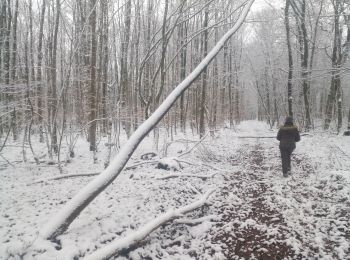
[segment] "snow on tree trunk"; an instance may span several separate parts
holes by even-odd
[[[222,37],[208,54],[192,72],[175,88],[163,102],[147,120],[139,126],[135,132],[131,136],[111,163],[102,173],[82,189],[58,212],[55,215],[40,231],[40,236],[47,239],[53,239],[67,230],[69,226],[79,215],[83,209],[88,206],[90,202],[98,196],[120,173],[123,169],[135,150],[143,139],[163,117],[181,95],[197,78],[201,73],[217,55],[224,45],[229,39],[242,25],[254,1],[255,0],[249,0],[244,7],[239,18],[233,27]]]

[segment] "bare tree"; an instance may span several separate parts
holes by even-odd
[[[334,22],[334,32],[332,52],[331,59],[332,64],[331,79],[331,85],[330,87],[326,105],[325,116],[324,129],[329,129],[331,120],[332,120],[333,116],[334,107],[337,106],[337,130],[339,134],[342,125],[342,100],[341,77],[341,69],[344,63],[346,62],[348,55],[346,51],[348,51],[348,46],[350,43],[349,29],[347,32],[348,33],[345,44],[342,41],[342,26],[340,20],[344,7],[345,1],[341,0],[333,0],[332,4],[334,12],[333,16]]]
[[[200,102],[200,111],[199,128],[200,138],[204,137],[205,131],[205,120],[206,104],[207,74],[207,68],[205,67],[203,71],[202,78],[202,84]],[[209,7],[207,4],[204,13],[204,19],[203,26],[204,30],[202,42],[203,46],[202,45],[203,53],[203,57],[206,57],[208,52],[208,33],[209,13]]]
[[[96,16],[97,0],[90,0],[90,11],[91,13],[89,17],[90,33],[91,33],[90,37],[91,41],[91,48],[90,69],[89,67],[90,73],[90,77],[89,100],[89,133],[90,151],[96,152],[97,149],[96,144],[96,129],[97,125],[96,118],[97,111],[96,96],[97,92],[96,91],[96,66],[97,62],[96,61],[97,50],[96,27]]]
[[[308,70],[309,66],[309,37],[306,26],[306,1],[302,0],[299,5],[292,1],[290,2],[294,11],[297,22],[298,28],[298,36],[299,48],[301,64],[302,72],[301,72],[303,92],[303,97],[304,101],[306,122],[305,123],[305,129],[310,131],[311,126],[310,103],[309,101],[310,97],[310,85],[309,74],[310,74]]]
[[[58,151],[58,147],[57,124],[58,109],[57,84],[57,57],[58,35],[59,30],[60,10],[60,0],[56,0],[55,10],[55,19],[53,33],[50,37],[49,46],[50,70],[50,87],[49,91],[50,95],[49,94],[50,101],[48,106],[49,114],[49,119],[50,123],[49,126],[49,130],[51,137],[50,153],[50,157],[52,157],[52,149],[56,154]]]
[[[288,73],[287,92],[288,102],[288,112],[290,116],[293,116],[293,104],[292,89],[293,69],[293,59],[291,43],[290,34],[290,30],[289,15],[290,1],[292,0],[286,0],[284,18],[286,30],[286,36],[288,51],[288,64],[289,68]]]
[[[185,21],[180,24],[179,29],[179,33],[181,49],[180,54],[180,81],[184,80],[186,76],[187,62],[187,45],[183,46],[184,45],[186,40],[187,40],[187,31],[188,23],[189,22]],[[185,132],[186,124],[186,115],[185,100],[185,96],[181,94],[180,101],[180,121],[181,129],[184,133]],[[184,7],[186,7],[187,2],[188,1],[184,0]],[[183,19],[186,19],[186,16],[184,16]]]
[[[42,123],[43,125],[43,98],[44,94],[43,89],[42,74],[42,70],[43,48],[43,40],[44,34],[43,36],[44,25],[45,15],[46,5],[46,1],[42,2],[40,21],[38,40],[38,44],[37,65],[37,73],[36,77],[37,85],[37,100],[38,98],[37,105],[37,109],[39,128],[40,142],[44,142],[43,128]]]

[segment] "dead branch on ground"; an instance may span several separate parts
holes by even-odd
[[[118,240],[114,241],[108,245],[96,251],[83,259],[88,260],[94,260],[109,259],[114,256],[116,256],[123,250],[125,250],[135,245],[141,241],[151,233],[159,227],[173,220],[182,216],[182,215],[201,207],[206,204],[209,197],[215,190],[210,190],[205,194],[198,200],[190,204],[175,210],[170,210],[163,214],[159,216],[134,232],[125,237]]]

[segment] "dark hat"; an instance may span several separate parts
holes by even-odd
[[[285,120],[285,124],[292,125],[293,125],[293,118],[291,116],[287,116]]]

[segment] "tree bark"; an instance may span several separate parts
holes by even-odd
[[[4,16],[8,18],[7,19],[6,30],[4,38],[4,71],[5,69],[4,76],[4,80],[6,86],[7,84],[7,88],[9,88],[10,80],[10,38],[11,32],[12,18],[10,1],[8,1],[7,10],[7,15]],[[4,1],[4,8],[6,11],[6,1]],[[6,100],[7,102],[9,98],[9,94],[7,94]]]
[[[130,99],[130,91],[131,91],[130,87],[131,85],[129,81],[128,74],[128,54],[130,38],[131,18],[131,0],[128,0],[125,7],[124,29],[123,36],[123,40],[121,46],[120,78],[121,86],[121,92],[122,96],[121,98],[122,106],[124,117],[122,121],[123,126],[128,137],[129,138],[131,134],[131,112],[128,103]]]
[[[18,15],[18,9],[19,5],[18,4],[18,0],[16,0],[15,5],[15,11],[13,19],[13,23],[12,34],[13,35],[12,50],[11,67],[10,69],[12,84],[14,84],[16,79],[16,73],[17,67],[16,69],[17,57],[17,35]],[[18,139],[17,118],[17,114],[15,102],[15,98],[14,93],[10,95],[10,102],[12,102],[13,108],[13,112],[12,116],[13,118],[12,123],[13,139],[16,140]]]
[[[96,27],[96,16],[97,0],[90,0],[90,11],[91,13],[89,17],[89,21],[91,36],[91,47],[90,56],[91,54],[90,63],[90,77],[89,100],[89,133],[90,151],[97,152],[96,141],[96,130],[97,126],[96,117],[97,113],[96,94],[97,94],[96,89],[96,66],[97,50]]]
[[[228,92],[229,108],[229,116],[230,128],[233,129],[234,127],[234,96],[233,98],[234,92],[234,87],[235,87],[233,83],[233,72],[234,74],[232,63],[232,46],[229,47],[231,47],[229,53],[228,70],[229,74],[228,87],[229,94]],[[238,87],[237,85],[236,87]]]
[[[12,83],[14,83],[16,79],[16,73],[17,67],[16,69],[17,57],[17,34],[18,16],[18,9],[19,5],[18,4],[18,0],[16,0],[15,5],[15,11],[13,19],[13,28],[12,33],[13,37],[12,48],[11,69],[11,75]]]
[[[333,111],[336,104],[338,104],[338,129],[341,127],[342,121],[341,102],[338,101],[341,97],[341,65],[342,58],[341,45],[341,38],[340,19],[340,15],[339,11],[340,7],[340,0],[336,0],[333,4],[334,10],[334,29],[333,48],[331,62],[332,60],[331,84],[327,100],[325,114],[324,130],[328,130],[330,126],[330,123],[333,117]]]
[[[303,96],[305,109],[305,116],[306,120],[305,125],[305,130],[310,130],[311,126],[310,103],[309,104],[310,94],[310,84],[308,67],[309,67],[308,63],[309,59],[309,45],[308,41],[309,41],[305,22],[306,10],[306,5],[305,0],[302,0],[301,7],[301,13],[299,18],[300,22],[301,37],[301,41],[299,42],[301,47],[301,62],[302,72],[301,77],[302,75]]]
[[[200,109],[199,128],[200,138],[204,137],[205,131],[205,116],[206,98],[207,78],[207,68],[205,67],[202,74],[202,83],[201,94]],[[203,57],[206,57],[208,52],[208,30],[209,10],[209,6],[207,5],[204,12],[204,21],[203,25],[204,31],[202,42],[203,46]]]
[[[182,48],[180,52],[180,81],[182,81],[185,79],[186,75],[187,52],[187,44],[183,47],[182,47],[186,41],[187,37],[187,26],[188,26],[186,22],[182,22],[179,29],[180,43],[180,48]],[[185,96],[181,94],[180,101],[180,127],[182,132],[185,132],[186,124],[186,116],[185,111],[186,113],[185,106]],[[185,0],[184,6],[186,6],[187,1]]]
[[[107,111],[108,87],[107,89],[108,77],[109,53],[108,48],[108,32],[109,34],[108,25],[109,27],[108,20],[108,1],[101,1],[102,16],[102,26],[103,28],[102,33],[102,37],[101,41],[103,41],[103,53],[102,76],[102,119],[103,117],[102,130],[105,135],[106,133],[110,131],[109,126],[109,121],[107,118],[108,114]]]
[[[291,44],[290,35],[289,15],[290,1],[291,0],[286,0],[285,10],[284,19],[286,31],[286,36],[288,52],[288,67],[289,65],[288,73],[287,90],[288,106],[288,110],[289,116],[293,116],[293,104],[292,89],[293,69],[293,60]]]
[[[163,17],[162,30],[162,46],[160,63],[159,67],[160,71],[160,85],[158,90],[154,98],[154,109],[158,107],[159,105],[160,99],[164,89],[166,72],[165,71],[165,63],[166,53],[168,42],[168,38],[166,33],[167,23],[167,19],[169,4],[169,0],[165,0],[165,4]],[[155,149],[158,150],[159,133],[159,129],[156,125],[154,128]],[[156,84],[152,84],[154,88],[154,86]],[[155,81],[155,76],[154,79]]]
[[[59,27],[60,7],[60,0],[56,0],[56,10],[55,25],[54,29],[52,46],[51,55],[52,53],[51,60],[51,89],[52,93],[51,100],[52,98],[51,105],[50,109],[51,111],[52,124],[51,141],[51,149],[56,153],[58,152],[57,129],[58,102],[57,93],[57,61],[58,31]]]
[[[43,54],[42,50],[43,42],[43,34],[45,15],[46,5],[46,1],[42,1],[41,13],[39,30],[38,41],[38,45],[37,66],[37,75],[36,75],[38,99],[37,97],[38,106],[37,111],[38,116],[39,132],[39,140],[40,142],[44,142],[43,128],[43,112],[44,114],[43,105],[43,96],[44,96],[42,80],[42,64]]]
[[[6,5],[7,1],[3,1],[1,5],[0,6],[0,54],[0,82],[6,82],[5,77],[3,77],[3,70],[7,70],[6,69],[4,62],[6,57],[6,48],[7,28],[7,18],[8,20],[7,11],[7,7]],[[0,139],[5,131],[5,124],[3,121],[3,117],[0,117]],[[6,104],[7,100],[6,94],[3,93],[6,91],[1,91],[0,96],[0,103]],[[3,89],[6,90],[6,87]]]

